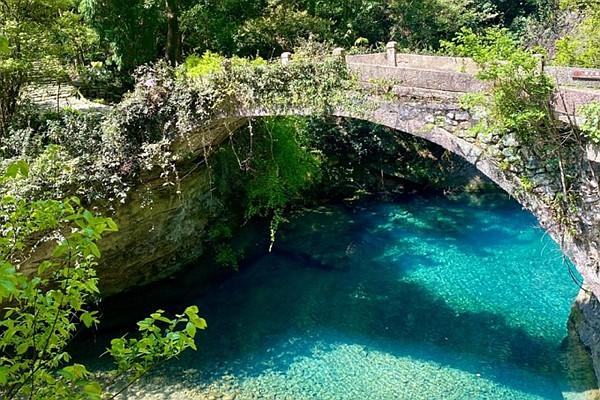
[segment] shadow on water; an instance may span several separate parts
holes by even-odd
[[[107,300],[103,305],[104,319],[123,321],[81,341],[77,347],[86,351],[95,346],[100,353],[108,338],[118,335],[123,328],[159,307],[176,313],[188,305],[197,303],[210,328],[199,335],[199,354],[188,353],[178,362],[184,365],[193,365],[200,370],[213,368],[215,364],[233,362],[250,354],[265,354],[277,339],[298,335],[309,335],[326,329],[352,337],[364,337],[389,343],[413,343],[450,349],[454,353],[471,355],[490,365],[507,364],[548,379],[562,379],[558,344],[541,337],[533,336],[524,329],[511,325],[504,316],[490,312],[457,311],[443,299],[418,283],[403,281],[401,277],[403,269],[393,269],[378,260],[388,243],[398,238],[391,232],[381,228],[369,217],[356,215],[342,223],[336,213],[313,213],[302,221],[311,229],[294,230],[293,226],[284,227],[274,253],[260,255],[245,265],[240,272],[201,293],[196,289],[194,269],[184,272],[174,279]],[[460,212],[445,213],[446,222],[441,225],[437,217],[418,217],[420,229],[443,238],[451,237],[461,241],[461,235],[474,235],[481,227],[462,223],[474,210],[466,209]],[[555,390],[508,379],[500,375],[490,377],[502,385],[548,398],[563,398],[557,386]],[[492,246],[505,235],[511,241],[519,240],[502,229],[491,226],[494,235],[473,247]],[[353,243],[365,244],[363,236],[356,233],[366,231],[376,236],[380,244],[366,242],[369,254],[353,247]],[[436,263],[433,259],[421,255],[405,260],[408,268],[413,264],[429,265]],[[266,367],[260,364],[244,366],[243,374],[247,376],[260,375]],[[277,360],[277,368],[285,370],[293,360]],[[449,358],[450,367],[464,370],[468,367]],[[381,345],[381,351],[390,352],[397,351]]]
[[[478,197],[465,195],[446,200],[455,206],[449,208],[447,203],[440,204],[440,196],[421,197],[419,202],[414,202],[414,196],[397,196],[391,204],[390,217],[390,223],[383,226],[374,224],[368,213],[362,213],[356,222],[362,229],[379,238],[392,241],[388,245],[398,239],[398,233],[405,235],[413,235],[417,233],[439,243],[456,245],[478,256],[486,256],[493,255],[494,247],[509,242],[516,245],[525,243],[527,239],[521,238],[503,224],[502,216],[511,215],[521,212],[521,207],[504,195],[498,194],[481,203],[474,200]],[[519,223],[521,229],[529,229],[533,226],[537,226],[537,222],[533,216],[526,214]],[[398,204],[403,204],[403,213],[394,216],[394,210]],[[349,206],[346,212],[359,213],[361,208]],[[376,201],[367,203],[362,210],[377,203]],[[489,215],[490,208],[495,210],[494,216]],[[384,231],[389,232],[386,237]]]

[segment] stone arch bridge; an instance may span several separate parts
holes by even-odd
[[[561,191],[561,181],[544,159],[510,135],[502,137],[476,135],[470,129],[479,118],[460,108],[459,101],[461,94],[486,91],[487,85],[475,77],[477,66],[471,59],[396,53],[395,43],[389,43],[384,53],[346,56],[341,48],[334,51],[366,86],[384,79],[389,85],[389,95],[376,100],[377,107],[361,112],[338,109],[331,111],[334,116],[361,119],[419,137],[436,144],[465,159],[516,199],[537,217],[540,224],[561,247],[565,255],[570,258],[584,278],[586,290],[582,291],[576,304],[577,331],[581,340],[591,353],[598,377],[600,377],[600,291],[600,190],[596,177],[600,174],[600,153],[592,146],[575,149],[581,161],[574,187],[579,199],[578,206],[569,216],[576,226],[566,229],[553,201]],[[188,218],[201,212],[197,205],[204,201],[207,193],[206,176],[205,172],[181,182],[182,197],[165,192],[153,208],[126,207],[118,211],[116,218],[122,230],[105,240],[102,263],[112,267],[101,274],[103,282],[115,290],[123,289],[122,275],[132,275],[124,270],[135,271],[137,283],[143,283],[169,275],[177,267],[197,258],[201,235],[208,222],[206,218]],[[554,108],[560,118],[575,118],[580,105],[600,100],[600,70],[547,67],[539,66],[555,79],[558,87]],[[199,154],[208,145],[214,145],[224,141],[231,132],[253,118],[272,116],[277,113],[259,109],[251,110],[245,109],[223,115],[210,124],[212,143],[204,143],[204,136],[198,135],[186,139],[186,145]],[[143,203],[142,193],[131,193],[128,204]],[[291,53],[284,53],[280,61],[284,64],[290,63]],[[305,109],[285,114],[310,114]],[[64,105],[69,105],[69,98],[61,100]],[[145,238],[141,243],[133,238]]]
[[[565,232],[549,203],[561,189],[557,177],[545,168],[544,161],[522,146],[514,136],[499,137],[478,137],[469,129],[478,121],[478,117],[461,108],[459,99],[463,94],[486,91],[488,84],[475,78],[478,67],[471,59],[465,58],[408,54],[398,54],[394,42],[388,44],[385,53],[346,56],[342,49],[336,49],[333,54],[343,58],[348,68],[356,74],[364,85],[382,79],[389,84],[393,96],[374,100],[377,106],[371,110],[349,110],[342,108],[332,110],[332,116],[363,120],[415,136],[436,144],[468,161],[536,216],[540,224],[560,246],[577,267],[590,290],[600,299],[600,212],[594,212],[600,204],[600,192],[595,178],[600,161],[600,154],[596,146],[589,145],[582,150],[582,169],[578,190],[583,200],[581,213],[575,217],[580,223],[576,233]],[[600,99],[600,70],[557,67],[546,67],[540,64],[540,68],[555,79],[558,89],[553,104],[559,119],[577,121],[577,111],[580,106]],[[248,119],[277,115],[273,111],[258,109],[243,109],[224,116],[214,124],[233,127]],[[309,110],[284,111],[284,115],[309,115]],[[284,53],[280,59],[283,64],[290,63],[291,53]],[[531,183],[526,191],[523,187],[523,179]],[[205,144],[198,142],[191,147],[202,148]],[[508,168],[506,163],[515,164],[523,164]]]
[[[600,189],[597,177],[600,173],[600,152],[591,144],[576,150],[582,160],[574,189],[580,199],[578,207],[569,218],[575,221],[575,228],[566,229],[556,210],[554,200],[561,191],[561,180],[540,155],[523,146],[511,135],[504,137],[477,137],[470,129],[479,119],[460,107],[459,101],[462,94],[485,91],[488,85],[476,78],[477,66],[472,60],[464,58],[398,54],[394,43],[389,43],[385,53],[361,55],[345,55],[343,50],[337,48],[334,54],[343,58],[348,68],[358,75],[360,81],[365,83],[381,80],[389,82],[393,98],[378,99],[375,109],[361,112],[338,109],[332,111],[332,116],[359,119],[407,133],[434,143],[468,161],[510,195],[535,216],[544,230],[559,244],[564,254],[574,263],[584,280],[584,286],[574,307],[572,318],[577,324],[576,329],[580,339],[591,354],[597,376],[600,381],[600,302],[600,215]],[[581,105],[600,100],[600,70],[573,68],[547,67],[540,63],[540,67],[555,80],[558,89],[554,101],[554,111],[561,120],[578,122],[577,111]],[[224,118],[222,122],[231,124],[248,119],[273,115],[263,110],[243,110]],[[283,53],[282,64],[290,62],[291,53]],[[305,114],[304,110],[287,114]]]

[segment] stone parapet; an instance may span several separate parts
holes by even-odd
[[[356,73],[361,81],[366,82],[378,81],[386,80],[403,86],[444,91],[449,92],[459,92],[464,93],[481,91],[488,87],[488,84],[477,79],[471,74],[442,70],[413,68],[411,67],[395,67],[355,63],[348,59],[348,65],[351,70]]]

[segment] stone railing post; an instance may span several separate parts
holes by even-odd
[[[397,51],[396,47],[397,43],[395,41],[391,41],[386,44],[386,58],[389,66],[393,66],[396,67],[397,65],[397,58],[396,60]]]
[[[335,58],[339,58],[341,62],[345,64],[346,62],[346,52],[344,48],[338,47],[333,50],[333,55]]]
[[[288,65],[290,61],[291,57],[291,53],[289,52],[285,52],[281,54],[281,61],[282,65]]]
[[[533,56],[537,59],[538,63],[538,72],[539,74],[543,74],[545,70],[545,61],[546,61],[544,56],[540,54],[537,54]]]

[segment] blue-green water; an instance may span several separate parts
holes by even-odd
[[[195,289],[193,270],[154,289],[150,297],[147,290],[128,299],[129,305],[142,301],[148,307],[166,302],[175,309],[197,303],[210,328],[198,335],[199,352],[187,354],[158,372],[140,392],[130,392],[131,399],[154,393],[156,398],[187,399],[234,394],[236,399],[583,399],[581,387],[571,387],[561,363],[565,356],[560,344],[567,334],[566,323],[577,289],[556,245],[536,225],[535,219],[508,199],[458,198],[410,195],[389,201],[370,201],[328,206],[296,214],[281,228],[273,254],[262,253],[241,267],[241,271],[206,290]]]

